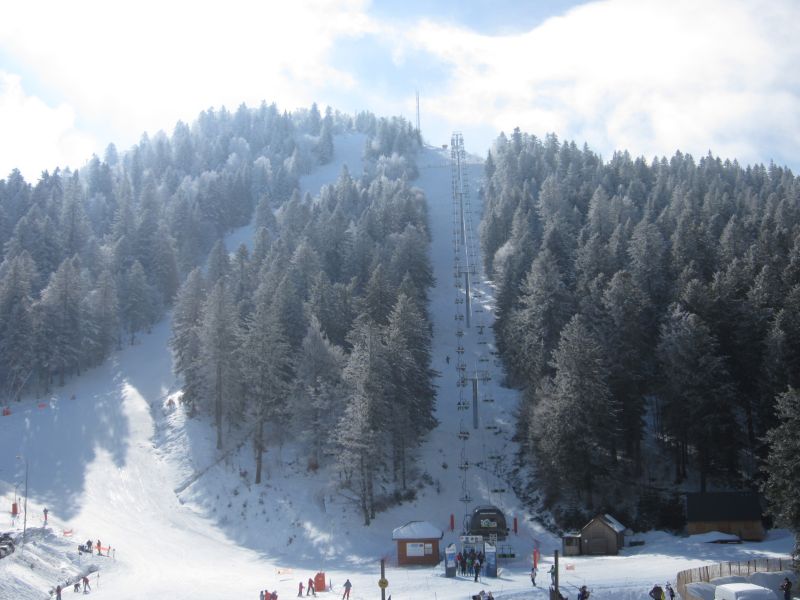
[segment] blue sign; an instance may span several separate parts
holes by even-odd
[[[485,575],[489,577],[497,577],[497,560],[496,547],[488,542],[485,545]]]

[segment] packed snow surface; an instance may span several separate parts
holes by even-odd
[[[431,292],[431,312],[434,322],[434,368],[441,372],[436,416],[440,423],[420,452],[418,467],[428,483],[417,490],[416,499],[380,513],[369,527],[364,527],[355,501],[336,486],[336,476],[327,470],[309,471],[304,451],[295,444],[270,447],[266,457],[266,483],[254,487],[252,445],[229,430],[227,451],[221,456],[215,451],[214,433],[208,421],[190,418],[168,401],[177,390],[169,351],[170,323],[168,318],[99,367],[73,379],[49,397],[12,405],[12,415],[0,417],[0,501],[5,507],[0,527],[20,534],[27,527],[27,544],[0,562],[0,600],[42,600],[56,585],[90,572],[91,593],[96,598],[193,600],[256,599],[261,589],[276,590],[282,599],[297,594],[298,583],[323,570],[333,590],[318,595],[337,599],[346,578],[353,582],[352,600],[378,597],[379,559],[387,558],[388,593],[395,599],[465,600],[480,590],[492,591],[496,598],[547,598],[546,588],[532,586],[529,576],[533,548],[541,549],[538,584],[546,583],[553,552],[561,541],[543,529],[514,494],[506,479],[516,446],[511,441],[516,394],[499,386],[496,365],[492,381],[481,383],[481,396],[491,395],[495,402],[480,404],[479,427],[474,430],[471,413],[457,410],[456,333],[455,305],[460,293],[453,285],[452,204],[446,154],[427,148],[420,156],[420,177],[414,184],[424,190],[429,200],[433,259],[437,287]],[[655,582],[674,581],[677,571],[713,562],[788,555],[792,539],[786,531],[773,531],[764,542],[720,545],[656,532],[636,536],[644,545],[624,549],[619,556],[562,558],[561,587],[572,599],[580,585],[589,585],[596,600],[642,599]],[[470,465],[467,487],[475,505],[494,504],[504,510],[510,528],[516,517],[519,533],[510,533],[506,549],[516,557],[501,561],[497,579],[445,578],[442,567],[397,568],[392,531],[410,521],[427,521],[444,531],[443,546],[455,540],[463,517],[459,434],[465,427],[472,433],[465,447]],[[481,277],[475,279],[473,324],[461,339],[469,370],[485,368],[477,362],[494,348],[491,333],[493,290]],[[337,137],[334,162],[303,180],[303,190],[316,195],[323,183],[335,181],[344,162],[355,178],[362,172],[363,135]],[[27,518],[11,521],[10,508],[15,497],[23,495],[26,466],[28,471]],[[101,539],[105,555],[78,555],[77,544]],[[229,251],[252,240],[252,228],[244,228],[227,239]],[[478,227],[479,207],[473,194],[473,231]],[[470,168],[473,190],[481,171],[478,166]],[[449,530],[450,516],[455,516],[456,532]],[[42,509],[51,511],[45,527]]]

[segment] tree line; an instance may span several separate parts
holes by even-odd
[[[332,134],[355,129],[354,118],[328,109],[321,115],[317,105],[288,114],[265,102],[255,110],[242,105],[235,111],[208,109],[190,125],[178,121],[170,137],[161,131],[151,137],[146,134],[124,154],[109,144],[102,160],[94,155],[82,169],[44,171],[36,184],[28,183],[17,169],[0,182],[0,393],[3,398],[18,399],[25,392],[48,393],[53,384],[63,384],[68,377],[101,362],[115,347],[134,342],[138,333],[149,329],[172,303],[179,285],[191,269],[204,260],[216,239],[233,228],[249,222],[258,204],[279,207],[290,199],[299,175],[332,158]],[[363,127],[376,129],[378,119],[361,116]]]
[[[486,271],[498,283],[496,334],[509,383],[523,390],[519,423],[524,459],[534,461],[546,506],[558,507],[557,518],[563,523],[584,518],[590,510],[612,507],[642,527],[674,523],[674,492],[687,489],[757,489],[765,479],[764,465],[769,453],[768,433],[782,422],[775,399],[800,385],[800,183],[790,170],[773,165],[744,166],[708,155],[697,161],[683,153],[649,162],[618,151],[607,163],[589,149],[550,135],[542,139],[515,130],[511,136],[500,135],[485,161],[484,211],[480,232]]]

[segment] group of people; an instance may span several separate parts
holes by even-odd
[[[477,582],[479,578],[480,572],[485,558],[483,552],[476,552],[474,548],[467,552],[463,553],[459,552],[456,557],[456,561],[461,575],[470,576],[474,576],[474,581]]]
[[[91,587],[88,575],[84,575],[80,580],[76,580],[73,585],[73,592],[77,593],[81,591],[81,583],[83,587],[83,593],[85,594],[91,592]],[[59,584],[55,587],[55,600],[62,600],[62,596],[61,594],[64,588]]]
[[[97,539],[96,546],[90,538],[84,545],[78,545],[79,553],[85,553],[92,554],[95,548],[98,555],[103,555],[103,547],[101,541]],[[107,552],[107,556],[111,556],[111,548],[110,546],[106,548]]]
[[[277,591],[270,592],[267,590],[262,590],[259,594],[259,600],[277,600],[278,596]]]
[[[490,590],[488,593],[483,590],[482,590],[477,594],[473,595],[470,600],[494,600],[494,598],[492,593]]]
[[[668,581],[665,585],[665,589],[664,587],[663,590],[659,584],[655,584],[651,591],[649,592],[649,596],[654,600],[674,600],[675,596],[675,592],[670,583]]]
[[[316,596],[313,578],[309,578],[307,583],[306,592],[305,596],[311,595]],[[304,585],[302,581],[300,581],[298,589],[298,598],[303,596]]]

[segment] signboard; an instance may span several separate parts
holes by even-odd
[[[478,544],[483,542],[483,536],[479,535],[463,535],[459,536],[459,540],[463,545],[463,543],[474,544]]]
[[[457,569],[456,559],[457,549],[455,544],[451,542],[445,549],[445,576],[452,578],[456,577]]]
[[[425,554],[425,543],[409,542],[406,545],[406,556],[411,557],[423,557]]]
[[[492,544],[486,543],[484,548],[485,554],[485,575],[489,577],[497,577],[497,562],[496,547]]]

